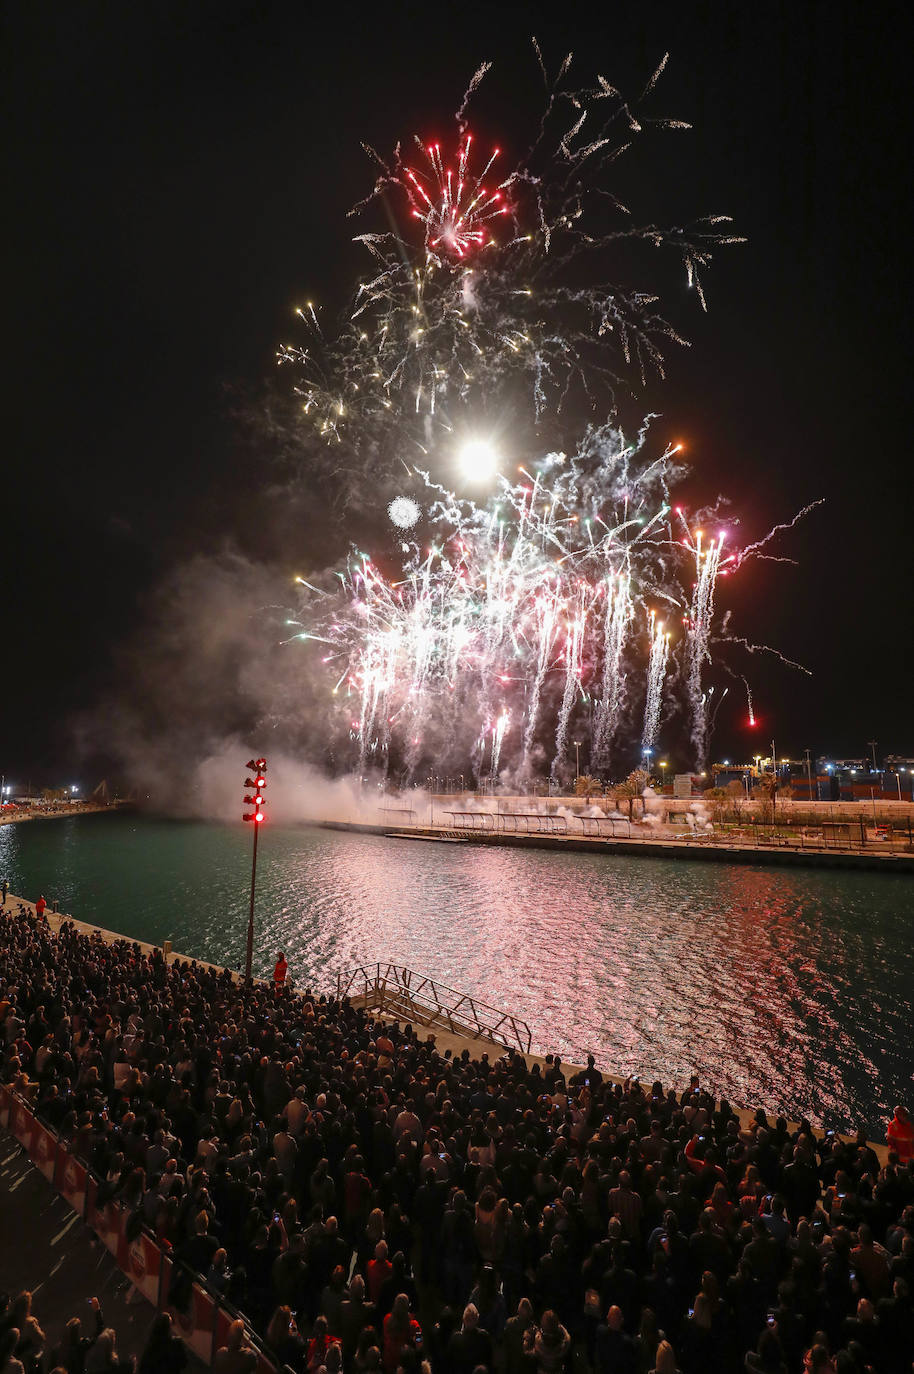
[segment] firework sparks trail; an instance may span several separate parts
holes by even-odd
[[[530,781],[544,759],[556,780],[566,771],[569,731],[591,732],[590,764],[603,772],[616,768],[638,733],[650,748],[658,735],[671,655],[684,681],[696,767],[705,761],[713,687],[706,689],[718,578],[755,557],[817,504],[724,560],[722,533],[708,545],[683,512],[675,532],[669,492],[684,473],[675,445],[649,457],[648,420],[632,444],[614,421],[616,389],[628,373],[663,372],[663,346],[684,342],[662,315],[656,292],[620,287],[613,274],[625,241],[677,254],[703,306],[702,276],[716,247],[738,241],[722,215],[671,228],[640,222],[612,195],[607,176],[616,158],[648,127],[684,127],[628,103],[602,76],[588,86],[570,84],[571,55],[552,78],[536,48],[546,88],[546,106],[528,154],[508,170],[498,149],[478,157],[466,111],[489,66],[479,67],[459,109],[453,154],[416,138],[422,162],[413,167],[398,148],[388,160],[369,150],[379,168],[373,192],[352,213],[384,200],[398,228],[357,235],[373,262],[340,332],[324,332],[314,305],[299,311],[306,341],[281,347],[306,426],[326,442],[309,450],[312,475],[346,505],[384,509],[403,539],[396,569],[354,553],[344,571],[300,582],[299,639],[329,645],[337,696],[362,769],[371,764],[413,776],[430,753],[497,774],[507,759],[515,781]],[[479,505],[453,491],[457,443],[493,415],[510,415],[521,480],[493,476],[494,495]],[[648,604],[660,601],[684,622],[684,637],[674,643]],[[390,490],[405,468],[419,500]],[[641,95],[651,97],[666,58]],[[736,645],[725,623],[716,638]]]
[[[725,537],[722,533],[705,548],[703,544],[703,532],[699,530],[692,541],[687,537],[684,543],[693,551],[695,562],[695,579],[688,619],[687,638],[687,687],[692,713],[692,740],[697,767],[703,769],[705,765],[708,739],[707,699],[703,689],[703,672],[705,664],[711,662],[709,646],[714,610],[714,597]]]
[[[588,601],[587,590],[583,584],[567,630],[565,651],[564,685],[559,712],[552,769],[552,775],[555,780],[567,754],[569,721],[571,710],[577,696],[581,695],[582,660],[586,626]]]
[[[610,749],[619,728],[625,678],[622,668],[623,654],[630,625],[635,615],[631,594],[631,578],[626,574],[612,575],[606,581],[606,601],[603,648],[603,670],[600,696],[596,710],[593,749],[594,765],[601,769],[607,768],[610,760]]]
[[[493,729],[491,764],[491,773],[493,777],[498,777],[502,747],[505,736],[510,726],[511,714],[507,709],[503,709]]]
[[[663,688],[665,679],[670,647],[670,634],[665,631],[663,622],[656,622],[656,613],[651,611],[651,645],[648,669],[646,699],[642,737],[642,753],[656,744],[659,727]]]

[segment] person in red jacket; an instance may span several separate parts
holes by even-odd
[[[902,1162],[909,1160],[914,1156],[914,1125],[911,1121],[908,1111],[902,1105],[895,1106],[893,1119],[889,1122],[886,1136],[888,1147],[896,1152]]]
[[[275,995],[278,996],[282,993],[287,975],[288,965],[283,951],[279,951],[274,969],[274,973],[273,978]]]
[[[421,1346],[422,1336],[420,1325],[410,1312],[408,1295],[400,1294],[395,1297],[391,1312],[383,1320],[383,1338],[382,1361],[385,1374],[394,1374],[401,1361],[401,1355],[405,1345],[417,1351]]]
[[[40,895],[35,905],[35,910],[37,918],[41,920],[44,916],[47,905],[46,898],[42,895]]]

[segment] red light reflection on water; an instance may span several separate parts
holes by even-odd
[[[573,1063],[592,1050],[606,1068],[685,1086],[692,1071],[737,1104],[762,1104],[831,1123],[857,1120],[864,1100],[881,1110],[896,1089],[882,1083],[878,1063],[885,1037],[905,1045],[904,1006],[890,1007],[866,924],[868,875],[583,856],[335,835],[323,838],[302,876],[312,914],[282,936],[325,987],[338,969],[388,957],[527,1019],[539,1051],[556,1050]],[[914,976],[911,950],[898,934],[898,979]]]

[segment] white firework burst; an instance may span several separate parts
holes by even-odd
[[[388,514],[391,521],[395,526],[401,529],[412,528],[419,520],[421,513],[420,507],[415,501],[407,497],[397,497],[388,504]]]

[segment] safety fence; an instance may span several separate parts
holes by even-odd
[[[117,1201],[99,1201],[100,1178],[61,1141],[54,1131],[36,1117],[28,1103],[8,1087],[0,1084],[0,1123],[17,1139],[33,1163],[71,1207],[96,1234],[127,1279],[158,1310],[167,1310],[172,1317],[175,1331],[196,1357],[210,1366],[218,1349],[225,1345],[230,1323],[244,1316],[211,1291],[200,1276],[187,1270],[190,1287],[186,1308],[169,1301],[175,1263],[167,1243],[161,1244],[145,1226],[129,1225],[134,1214]],[[246,1327],[246,1341],[257,1357],[257,1374],[278,1374],[281,1367],[265,1352],[257,1335]]]
[[[663,830],[647,821],[616,815],[589,816],[585,815],[525,812],[438,809],[437,814],[443,814],[456,834],[550,835],[664,844],[746,848],[778,847],[811,851],[886,853],[914,851],[914,832],[909,818],[902,824],[869,824],[859,817],[851,821],[822,820],[814,824],[764,823],[748,817],[739,823],[715,823],[713,829],[706,830],[671,820]]]

